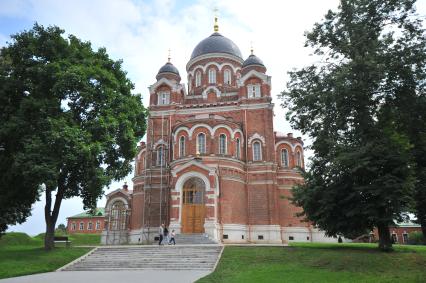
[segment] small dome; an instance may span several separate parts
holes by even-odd
[[[233,55],[237,57],[242,58],[241,52],[237,45],[234,42],[217,32],[216,32],[211,35],[200,42],[194,49],[191,56],[191,60],[197,57],[205,54],[214,53],[225,53]]]
[[[262,60],[253,54],[251,54],[244,62],[242,66],[242,68],[246,67],[250,65],[257,65],[265,67]]]
[[[172,63],[168,62],[166,64],[159,69],[158,74],[165,73],[173,73],[179,76],[179,72],[178,70]]]

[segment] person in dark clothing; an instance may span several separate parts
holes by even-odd
[[[164,228],[164,224],[160,224],[162,225],[159,227],[159,245],[161,245],[163,240]]]
[[[162,235],[164,235],[164,239],[166,243],[166,245],[169,241],[168,236],[169,232],[167,227],[165,225],[164,227],[164,231],[163,229],[164,234]]]

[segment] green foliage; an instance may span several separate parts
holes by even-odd
[[[55,230],[55,235],[60,234],[58,233],[65,234],[67,233],[66,228],[66,226],[65,225],[61,223],[62,224],[59,224]]]
[[[383,254],[377,251],[372,244],[327,244],[295,243],[288,247],[238,247],[226,246],[218,265],[215,271],[196,282],[305,282],[323,282],[327,283],[334,282],[422,282],[426,276],[426,271],[423,267],[426,263],[426,248],[417,246],[413,247],[395,246],[395,252]]]
[[[56,248],[48,253],[42,248],[42,242],[39,242],[38,245],[25,245],[27,244],[8,246],[0,246],[0,279],[37,273],[49,272],[54,271],[59,268],[81,256],[90,251],[90,248]]]
[[[39,198],[41,185],[45,184],[46,202],[50,212],[46,215],[48,230],[52,236],[62,199],[80,196],[83,200],[85,208],[95,208],[97,199],[102,196],[104,187],[114,180],[119,180],[131,172],[131,163],[136,153],[136,143],[144,136],[146,111],[142,104],[140,95],[132,93],[134,86],[122,69],[122,62],[110,59],[105,49],[92,50],[90,42],[84,42],[72,35],[67,38],[63,37],[64,31],[57,27],[44,28],[36,23],[32,29],[12,36],[12,42],[0,51],[0,145],[4,150],[0,151],[0,169],[2,173],[0,178],[0,193],[2,197],[0,201],[0,230],[4,230],[8,224],[21,223],[29,214],[32,203]],[[52,203],[51,192],[56,192],[56,199]]]
[[[24,245],[28,246],[37,245],[41,245],[41,243],[40,239],[30,237],[25,233],[15,232],[6,233],[1,239],[0,237],[0,247],[9,246]]]
[[[426,58],[426,40],[421,21],[416,15],[413,0],[358,0],[354,1],[342,0],[337,12],[329,11],[322,22],[316,24],[311,32],[307,33],[306,46],[314,47],[314,53],[321,61],[305,68],[290,73],[290,81],[282,94],[283,106],[288,108],[287,118],[295,128],[310,136],[314,153],[309,171],[304,174],[306,182],[294,190],[294,203],[303,207],[305,216],[330,236],[340,235],[352,236],[377,227],[382,231],[380,242],[390,248],[388,226],[395,220],[401,221],[414,205],[413,196],[416,183],[416,160],[412,153],[416,147],[410,134],[402,126],[412,122],[406,119],[408,113],[418,118],[426,115],[416,105],[425,98]]]
[[[411,245],[422,245],[426,243],[426,242],[422,233],[423,232],[418,232],[417,231],[409,233],[408,239],[408,243]]]

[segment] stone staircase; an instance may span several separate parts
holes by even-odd
[[[183,244],[201,244],[205,245],[210,244],[216,244],[214,241],[209,238],[204,235],[206,234],[178,234],[175,236],[175,240],[178,245]]]
[[[62,271],[93,271],[116,270],[144,270],[148,269],[165,270],[213,270],[220,254],[222,250],[222,246],[214,245],[174,245],[157,246],[152,245],[148,246],[120,246],[98,247],[90,254],[60,269]]]

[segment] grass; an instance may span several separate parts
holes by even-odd
[[[282,282],[337,282],[341,283],[348,282],[426,282],[426,246],[395,246],[395,252],[384,253],[377,250],[376,245],[368,244],[325,244],[297,243],[287,247],[255,247],[227,246],[215,271],[196,282]]]
[[[68,236],[68,237],[72,244],[72,246],[89,245],[91,246],[96,245],[100,245],[100,234],[71,234],[67,235],[63,234],[56,234],[56,236]],[[42,233],[38,235],[33,238],[40,239],[42,242],[44,239],[44,233]]]
[[[73,247],[69,248],[62,247],[58,247],[49,252],[44,251],[43,246],[43,241],[44,235],[39,235],[35,237],[31,237],[24,233],[6,233],[0,240],[0,279],[37,273],[53,271],[79,257],[88,252],[91,248],[77,248]],[[91,245],[95,237],[84,237],[94,235],[73,235],[70,240],[75,239],[78,244],[87,244]],[[73,245],[77,244],[73,241]]]

